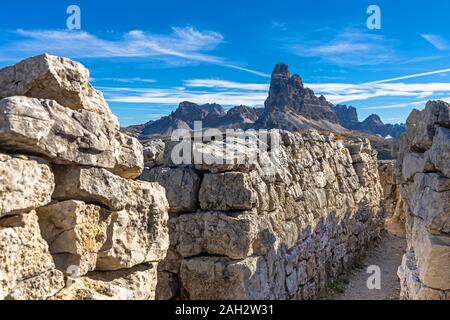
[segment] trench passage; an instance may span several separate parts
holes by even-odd
[[[354,270],[345,281],[345,284],[348,280],[348,284],[344,287],[343,292],[334,294],[330,299],[339,300],[388,300],[399,299],[400,285],[397,275],[397,270],[401,263],[402,257],[405,252],[406,245],[404,225],[400,222],[394,221],[386,219],[386,230],[382,235],[382,239],[372,248],[367,252],[367,256],[363,261],[361,268]],[[381,275],[381,289],[368,290],[366,283],[368,278],[371,274],[367,274],[367,267],[371,265],[376,265],[380,267]]]

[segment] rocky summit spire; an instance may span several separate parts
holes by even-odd
[[[275,67],[272,74],[269,96],[265,103],[265,111],[267,114],[277,112],[300,114],[306,118],[314,120],[326,120],[332,123],[338,123],[337,118],[334,111],[324,97],[319,98],[315,96],[312,90],[305,88],[301,77],[297,73],[292,76],[287,65],[279,62]]]
[[[287,65],[282,63],[278,63],[275,67],[272,73],[270,89],[268,98],[265,104],[267,109],[270,111],[274,109],[283,109],[288,106],[294,97],[300,95],[300,90],[303,89],[303,85],[302,80],[299,75],[295,74],[292,78]]]
[[[271,92],[279,93],[279,89],[285,89],[290,87],[292,88],[299,89],[303,88],[303,83],[301,78],[298,74],[294,74],[291,78],[291,75],[287,65],[282,63],[278,63],[275,67],[272,73],[271,82]]]

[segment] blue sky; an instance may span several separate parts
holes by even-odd
[[[262,106],[267,95],[269,75],[277,62],[287,63],[292,73],[299,73],[307,85],[333,103],[349,104],[357,107],[360,120],[373,113],[379,114],[386,123],[404,122],[412,108],[421,108],[428,99],[450,100],[450,0],[413,1],[350,0],[292,1],[139,1],[135,0],[119,1],[18,1],[2,0],[0,15],[0,67],[13,64],[26,57],[45,52],[69,57],[83,63],[90,71],[94,86],[103,91],[112,109],[123,125],[137,124],[166,115],[182,101],[187,100],[200,103],[216,102],[228,107],[240,104]],[[74,4],[81,8],[81,31],[68,31],[66,25],[67,7]],[[374,4],[381,8],[381,30],[370,30],[366,27],[367,7]]]

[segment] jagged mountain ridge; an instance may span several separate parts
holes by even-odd
[[[200,105],[190,102],[182,102],[177,109],[169,115],[155,121],[150,121],[143,125],[132,126],[125,129],[145,138],[152,136],[167,136],[177,129],[193,129],[194,121],[202,121],[203,128],[212,128],[271,129],[276,128],[291,131],[298,131],[312,128],[322,130],[348,134],[352,131],[360,131],[384,137],[398,137],[405,129],[404,124],[384,124],[378,115],[372,115],[360,123],[355,107],[340,105],[334,105],[326,100],[324,96],[317,97],[311,89],[304,86],[302,79],[298,74],[291,75],[287,64],[279,63],[275,67],[272,73],[269,94],[263,109],[258,109],[246,106],[237,106],[226,112],[224,108],[217,104],[208,104]]]
[[[177,129],[184,129],[193,130],[195,121],[202,121],[202,128],[239,128],[246,129],[251,127],[260,116],[260,112],[254,108],[242,105],[234,107],[226,112],[224,108],[217,104],[208,104],[200,105],[190,102],[181,102],[176,111],[155,121],[152,120],[142,125],[138,125],[127,127],[126,131],[131,132],[144,137],[151,136],[167,136]]]
[[[391,136],[389,137],[397,138],[404,132],[406,127],[404,123],[398,124],[384,124],[380,117],[374,113],[361,122],[358,119],[356,108],[351,106],[341,105],[335,105],[334,108],[340,124],[346,128],[352,130],[361,131],[373,134],[380,135],[384,137]]]

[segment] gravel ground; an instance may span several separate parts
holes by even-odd
[[[386,225],[386,231],[378,244],[369,251],[360,269],[354,271],[348,278],[348,283],[345,287],[342,293],[336,295],[331,299],[338,300],[394,300],[398,299],[400,290],[400,284],[396,273],[399,266],[406,247],[404,226],[400,225],[399,223],[387,220]],[[371,265],[376,265],[380,267],[381,275],[381,289],[368,290],[366,283],[368,278],[371,274],[367,273],[367,267]]]

